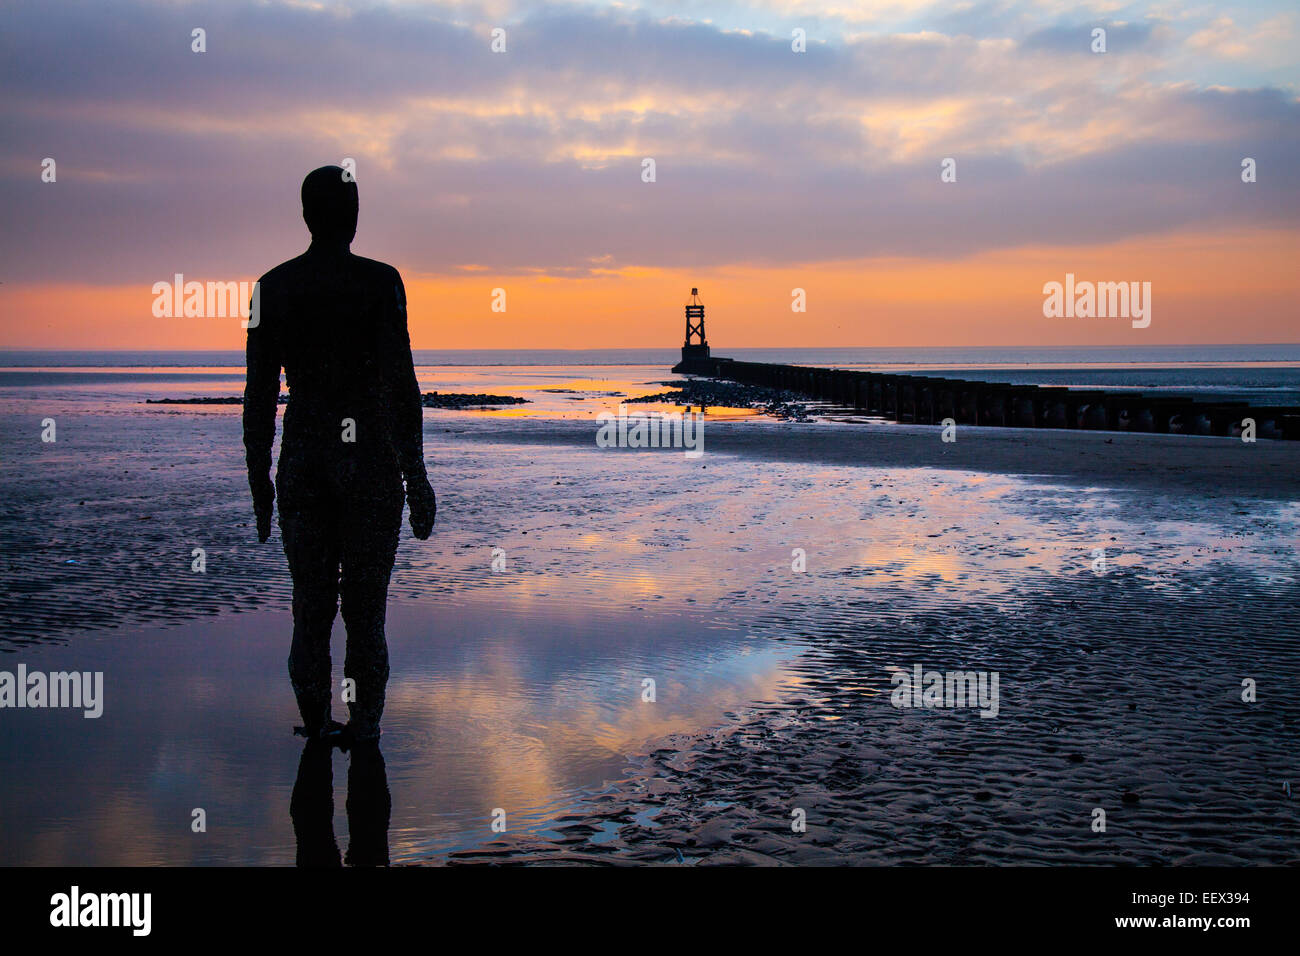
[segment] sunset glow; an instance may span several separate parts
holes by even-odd
[[[1300,201],[1294,179],[1300,112],[1288,49],[1297,39],[1297,13],[1286,4],[1234,4],[1217,11],[1101,4],[1058,13],[1038,4],[1009,4],[977,17],[927,3],[820,6],[764,3],[681,15],[657,5],[428,4],[159,4],[136,0],[107,9],[77,4],[23,12],[7,32],[3,203],[15,228],[6,231],[0,348],[240,348],[238,321],[152,318],[150,286],[179,272],[200,281],[250,281],[307,245],[296,192],[306,170],[350,156],[357,164],[362,216],[354,251],[396,264],[406,278],[415,348],[566,348],[673,347],[681,298],[692,285],[702,288],[718,346],[1088,345],[1295,341]],[[1042,285],[1067,273],[1152,283],[1156,321],[1140,332],[1118,322],[1042,319]],[[207,28],[207,51],[192,53],[188,35],[197,16]],[[510,40],[503,56],[490,52],[490,29],[502,23]],[[1095,24],[1108,30],[1104,55],[1088,48]],[[793,289],[806,290],[808,313],[791,314]],[[42,157],[57,160],[57,181],[42,182]],[[508,293],[506,313],[489,309],[496,288]],[[806,53],[792,51],[793,30],[806,32]],[[1243,159],[1256,163],[1256,182],[1242,182]],[[955,182],[940,181],[943,160],[954,160]],[[646,157],[656,162],[654,182],[641,180]]]

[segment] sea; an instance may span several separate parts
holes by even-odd
[[[1300,405],[1300,344],[1240,345],[1053,347],[783,348],[738,348],[715,352],[737,360],[858,369],[1007,383],[1191,394],[1206,398],[1274,405]],[[83,396],[150,398],[178,397],[189,388],[194,397],[239,394],[243,385],[244,354],[234,350],[110,351],[72,350],[0,350],[0,389],[39,389],[52,397],[64,388]],[[674,348],[560,350],[492,349],[455,350],[415,349],[413,355],[422,387],[450,389],[448,376],[467,390],[545,387],[548,382],[623,380],[663,381],[680,355]]]

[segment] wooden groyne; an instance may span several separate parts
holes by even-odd
[[[738,361],[724,358],[686,356],[672,371],[780,389],[895,422],[940,425],[947,419],[962,425],[1126,431],[1240,437],[1253,420],[1256,438],[1300,440],[1300,406],[1260,406],[1246,402],[1203,401],[1189,396],[1153,396],[1141,393],[968,381],[929,376]]]

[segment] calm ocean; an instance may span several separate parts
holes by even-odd
[[[722,354],[742,360],[871,369],[1001,382],[1135,390],[1174,390],[1224,399],[1248,399],[1267,404],[1300,405],[1300,344],[1191,346],[1030,348],[1022,347],[900,348],[729,348]],[[178,386],[182,383],[229,384],[236,395],[245,360],[241,351],[130,351],[0,350],[0,388],[79,386],[101,383]],[[679,359],[677,349],[534,350],[415,350],[416,364],[422,368],[497,370],[489,376],[507,384],[524,369],[572,369],[575,377],[588,376],[591,368],[635,367],[656,376],[655,368],[667,370]]]
[[[1089,366],[1115,364],[1133,368],[1247,363],[1279,366],[1300,364],[1300,344],[1271,344],[1262,345],[1215,345],[1131,347],[1125,346],[1039,348],[1031,347],[799,348],[732,348],[718,351],[720,355],[743,360],[860,367],[894,365],[921,368],[959,365],[973,367],[1007,364],[1031,368],[1053,365]],[[567,350],[527,349],[415,349],[416,364],[432,366],[500,366],[529,365],[559,366],[674,365],[681,355],[675,348]],[[201,350],[147,351],[27,350],[0,350],[0,368],[33,367],[227,367],[244,365],[243,351]]]

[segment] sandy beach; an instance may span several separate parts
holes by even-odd
[[[832,420],[801,423],[727,417],[707,425],[704,454],[596,447],[594,410],[655,387],[658,370],[627,380],[531,381],[521,390],[542,404],[516,413],[425,409],[426,454],[440,499],[439,529],[424,547],[404,535],[394,575],[389,630],[395,665],[383,745],[394,806],[389,848],[393,863],[951,863],[1296,863],[1296,805],[1283,787],[1297,778],[1294,615],[1297,604],[1300,451],[1290,443],[1147,435],[970,428],[943,444],[938,429]],[[290,585],[276,537],[261,548],[252,541],[235,407],[142,404],[133,385],[120,398],[11,401],[4,424],[0,664],[105,670],[106,717],[55,729],[32,714],[2,724],[0,763],[10,781],[3,857],[9,862],[292,863],[295,843],[287,812],[300,746],[284,669]],[[997,673],[999,710],[894,707],[892,674],[914,668]],[[225,827],[203,846],[169,831],[172,816],[211,802],[228,807]],[[48,446],[18,437],[50,407],[60,420],[59,442]],[[192,548],[206,549],[207,572],[191,572]],[[493,809],[506,810],[506,833],[491,830]],[[1257,700],[1242,701],[1242,680],[1255,681]],[[347,832],[343,800],[335,801],[337,831]]]
[[[1123,513],[1170,523],[1219,521],[1221,537],[1195,551],[1225,555],[1252,537],[1282,563],[1269,575],[1188,554],[1162,568],[1152,543],[1109,535],[1124,566],[1102,576],[1080,568],[1046,585],[1026,574],[1015,592],[991,603],[956,594],[947,608],[902,607],[888,599],[852,601],[811,635],[807,618],[786,621],[808,646],[796,663],[799,690],[702,734],[674,739],[639,761],[627,784],[567,819],[557,840],[514,840],[452,856],[452,862],[686,862],[712,864],[1054,863],[1247,865],[1297,863],[1296,805],[1285,788],[1297,771],[1295,737],[1300,710],[1286,688],[1300,661],[1294,637],[1297,449],[1276,442],[1249,459],[1234,442],[1152,436],[970,428],[968,439],[941,446],[934,428],[816,430],[798,426],[757,426],[711,433],[712,452],[770,462],[857,463],[865,467],[946,467],[1050,481],[1075,498],[1074,519],[1105,496]],[[997,720],[985,721],[972,711],[901,710],[890,705],[890,668],[919,660],[934,666],[982,667],[998,671],[1010,690]],[[1241,682],[1248,677],[1276,689],[1266,707],[1242,703]],[[555,430],[513,437],[545,444],[564,441]],[[791,812],[798,807],[807,813],[807,832],[791,832]],[[1096,807],[1109,813],[1106,833],[1090,830]],[[1147,538],[1139,520],[1125,530]],[[1135,547],[1147,556],[1129,564]]]
[[[814,636],[795,665],[799,687],[783,699],[754,707],[715,731],[665,740],[653,753],[637,760],[627,782],[564,818],[553,839],[521,838],[451,855],[451,863],[688,863],[704,865],[885,864],[1295,865],[1297,805],[1284,787],[1294,777],[1297,710],[1285,689],[1300,662],[1273,592],[1252,590],[1244,580],[1210,575],[1201,586],[1235,594],[1256,614],[1212,600],[1175,601],[1118,576],[1101,586],[1063,587],[1053,594],[1036,594],[1013,609],[969,607],[928,614],[896,615],[887,607],[861,606],[861,623]],[[1002,711],[988,722],[975,713],[893,709],[888,668],[921,659],[926,665],[971,667],[971,659],[1003,676]],[[1255,675],[1279,694],[1255,711],[1240,700],[1242,675]],[[1182,613],[1197,613],[1200,624],[1190,636],[1177,627]],[[806,811],[807,831],[792,832],[792,812]],[[1105,833],[1091,830],[1098,807],[1108,814]]]

